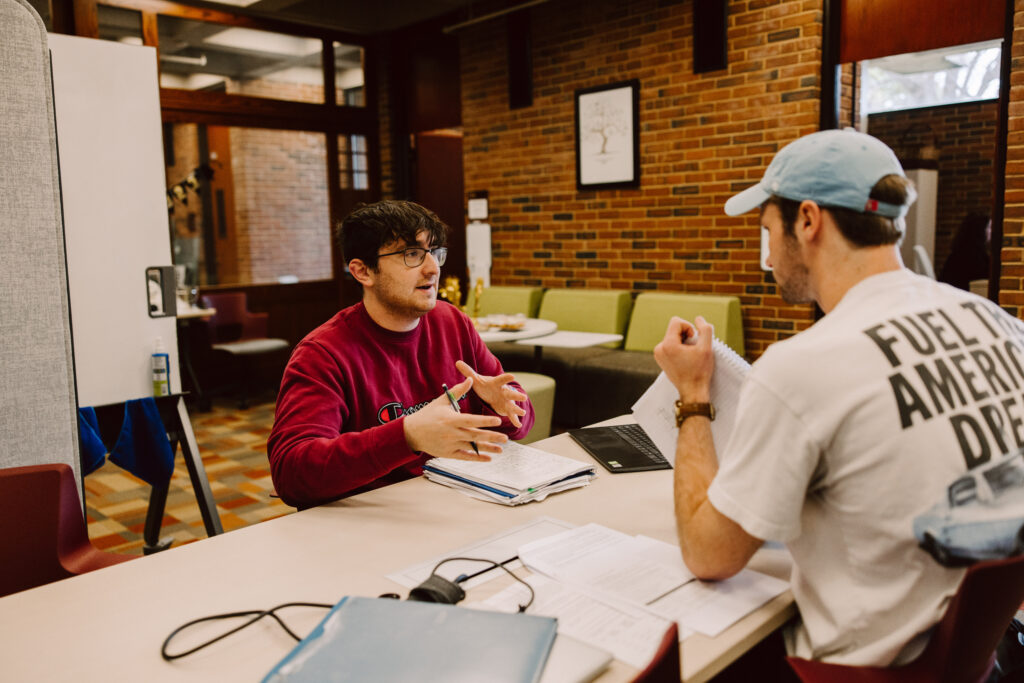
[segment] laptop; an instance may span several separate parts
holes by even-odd
[[[619,473],[671,469],[671,466],[648,436],[640,425],[635,423],[568,430],[568,435],[611,473]]]

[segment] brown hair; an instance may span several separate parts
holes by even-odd
[[[403,242],[409,246],[417,245],[417,236],[422,232],[427,232],[427,245],[431,247],[445,246],[449,228],[436,214],[422,206],[413,202],[402,200],[386,200],[371,204],[361,204],[345,218],[338,227],[336,236],[345,263],[358,258],[371,270],[376,270],[380,250],[384,245],[396,242]]]
[[[870,213],[864,213],[841,207],[821,206],[832,215],[841,233],[848,242],[857,247],[877,246],[898,243],[904,233],[904,224],[902,219],[897,219]],[[906,203],[912,190],[912,184],[906,177],[895,174],[889,174],[880,179],[874,186],[869,195],[871,199],[900,206]],[[777,207],[782,215],[785,233],[792,236],[799,213],[800,201],[773,195],[765,202]]]

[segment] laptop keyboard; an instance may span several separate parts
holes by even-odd
[[[653,463],[665,463],[667,462],[657,447],[650,439],[642,427],[638,424],[630,423],[631,424],[613,425],[608,428],[613,431],[643,454]]]

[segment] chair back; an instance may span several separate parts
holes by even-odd
[[[74,474],[68,465],[60,463],[0,469],[0,596],[24,590],[106,566],[129,560],[134,557],[97,551],[89,542]]]
[[[67,281],[49,54],[45,27],[37,14],[25,0],[0,0],[0,137],[0,274],[0,426],[0,467],[59,462],[66,463],[79,479],[79,465]]]
[[[493,286],[483,289],[480,297],[479,316],[497,314],[511,315],[521,314],[531,318],[537,317],[537,313],[540,306],[543,291],[542,287],[508,286]],[[471,316],[475,310],[475,291],[471,290],[467,299],[466,310]]]
[[[925,675],[932,676],[934,681],[979,681],[987,677],[994,661],[994,653],[999,642],[1024,599],[1024,554],[1013,558],[977,563],[969,568],[958,590],[934,632],[925,651],[917,661],[922,663]]]
[[[624,334],[632,305],[632,296],[628,290],[589,290],[567,288],[546,290],[541,301],[538,317],[556,322],[560,330],[618,334]],[[603,345],[610,348],[618,348],[622,346],[622,342]]]
[[[970,567],[943,617],[936,627],[925,650],[918,658],[906,665],[891,668],[844,666],[790,657],[788,661],[802,681],[813,683],[981,683],[987,679],[994,665],[996,648],[1024,598],[1024,554],[1009,559],[980,562]]]
[[[216,313],[208,319],[211,343],[221,343],[241,340],[246,338],[246,322],[248,315],[246,294],[242,292],[226,292],[222,293],[211,293],[201,295],[200,299],[204,307],[215,309]]]
[[[632,683],[679,683],[681,679],[681,656],[677,625],[674,621],[664,635],[657,651],[649,664],[633,679]]]
[[[674,315],[692,322],[699,314],[714,326],[716,336],[743,357],[745,350],[740,301],[737,297],[681,293],[645,292],[637,296],[630,319],[624,346],[625,350],[652,351],[655,345],[663,339],[669,321]]]

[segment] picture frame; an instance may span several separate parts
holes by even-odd
[[[635,79],[575,90],[575,138],[577,191],[585,191],[618,188],[639,188],[640,172],[639,145],[639,81]]]

